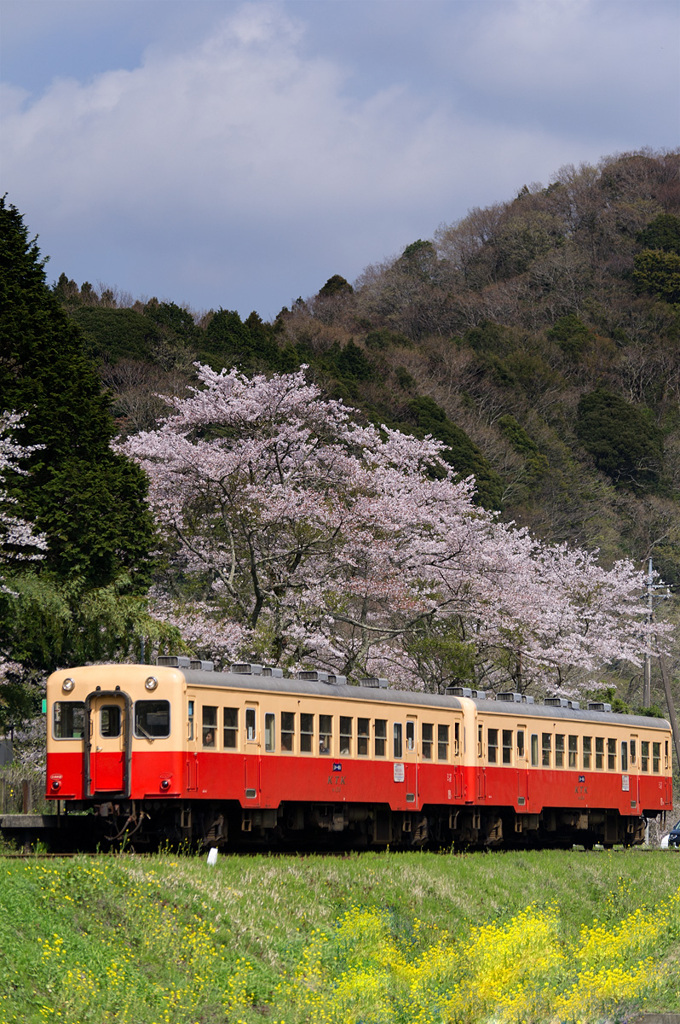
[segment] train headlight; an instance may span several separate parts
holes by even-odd
[[[158,680],[154,677],[151,676],[146,679],[145,683],[145,687],[147,691],[154,691],[158,685]]]
[[[62,688],[63,692],[68,693],[72,692],[75,686],[75,681],[71,678],[66,678],[62,684]]]

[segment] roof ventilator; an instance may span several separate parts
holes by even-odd
[[[499,701],[517,703],[522,703],[522,694],[515,692],[503,692],[496,694],[496,700]]]
[[[359,680],[359,685],[364,687],[375,688],[388,688],[389,684],[387,679],[379,677],[367,677]]]
[[[328,684],[333,685],[346,685],[348,679],[343,675],[329,674],[327,680]]]
[[[567,708],[570,707],[570,702],[566,698],[558,697],[547,697],[544,699],[544,703],[546,706]]]
[[[240,675],[262,675],[262,665],[250,663],[235,663],[231,665],[232,673]]]
[[[279,667],[272,667],[266,666],[262,668],[262,675],[268,677],[279,678],[283,678],[283,669]]]
[[[448,686],[445,690],[445,695],[451,696],[471,698],[473,693],[472,688],[461,686]]]
[[[588,704],[588,711],[595,711],[607,713],[612,713],[611,704],[602,702],[590,701]]]
[[[210,672],[214,671],[214,662],[196,659],[191,659],[190,666],[191,670],[200,670]]]
[[[156,660],[157,667],[158,666],[183,669],[190,669],[192,666],[192,660],[187,656],[158,656]]]
[[[298,679],[321,682],[329,683],[329,675],[326,671],[312,670],[300,670],[297,674]]]

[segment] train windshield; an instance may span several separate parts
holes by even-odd
[[[170,735],[170,705],[168,700],[140,700],[135,703],[134,720],[134,732],[136,737],[144,737],[148,739],[165,738]]]
[[[84,702],[69,701],[56,701],[53,707],[53,734],[55,739],[67,739],[80,738],[84,737],[85,707]]]

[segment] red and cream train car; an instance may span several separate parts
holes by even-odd
[[[643,839],[645,818],[662,814],[672,806],[671,731],[666,721],[570,707],[564,700],[538,706],[510,693],[503,699],[474,699],[465,691],[443,695],[396,691],[375,680],[353,687],[340,678],[312,672],[286,679],[279,670],[244,664],[219,674],[208,664],[169,657],[158,665],[99,665],[55,672],[48,681],[47,797],[72,810],[92,809],[102,835],[173,840],[189,839],[217,845],[310,845],[323,840],[353,846],[385,844],[414,847],[428,842],[486,846],[636,843]]]

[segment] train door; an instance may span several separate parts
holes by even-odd
[[[627,756],[628,773],[622,773],[622,786],[629,785],[630,814],[637,816],[641,814],[640,774],[640,766],[641,748],[638,734],[631,733],[628,745]]]
[[[408,803],[418,803],[418,768],[417,745],[417,719],[413,716],[407,716],[405,734],[405,741],[403,754],[405,771],[406,793],[406,799]]]
[[[186,788],[189,793],[197,793],[198,789],[198,773],[199,767],[198,763],[197,742],[196,711],[196,703],[194,698],[187,698],[187,741],[186,764]]]
[[[527,735],[526,725],[518,725],[516,732],[515,758],[517,782],[517,803],[519,807],[526,806],[528,795],[528,781],[529,769]]]
[[[463,782],[462,759],[464,751],[464,741],[463,720],[457,720],[453,722],[452,753],[452,758],[453,765],[452,772],[453,794],[453,799],[458,800],[462,799],[463,787]]]
[[[128,695],[117,691],[100,691],[89,695],[85,702],[86,716],[86,794],[90,796],[101,795],[111,796],[116,795],[129,796],[131,747],[131,701]]]
[[[260,786],[260,748],[259,725],[259,705],[255,702],[247,702],[245,706],[245,744],[244,775],[245,795],[247,799],[253,799],[258,795]]]

